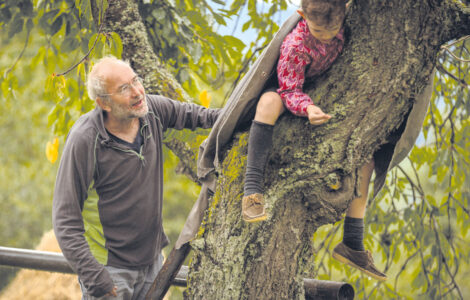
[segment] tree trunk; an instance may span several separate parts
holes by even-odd
[[[189,286],[185,293],[188,299],[304,299],[302,277],[316,277],[311,271],[315,254],[311,240],[313,234],[319,226],[340,220],[349,203],[359,192],[357,171],[386,140],[387,136],[403,122],[416,97],[423,89],[432,73],[440,47],[445,42],[469,33],[469,10],[455,1],[386,1],[358,0],[353,2],[345,23],[347,40],[342,54],[333,67],[307,88],[314,102],[331,115],[332,119],[323,126],[310,126],[305,118],[299,118],[287,113],[281,117],[275,127],[272,153],[266,170],[265,186],[268,220],[250,225],[241,220],[241,208],[248,136],[247,132],[237,134],[226,153],[218,177],[217,190],[212,199],[197,239],[192,242],[194,254],[189,276]]]
[[[302,277],[315,277],[311,272],[315,253],[310,239],[318,227],[339,220],[350,202],[357,194],[357,169],[365,162],[371,159],[373,153],[386,139],[387,135],[400,125],[413,104],[413,99],[423,88],[434,67],[440,45],[452,39],[469,33],[469,9],[458,2],[449,0],[388,1],[354,0],[346,21],[347,39],[342,55],[329,71],[306,88],[314,101],[333,117],[326,125],[316,127],[309,125],[306,119],[295,117],[287,113],[276,124],[272,154],[266,170],[266,193],[268,221],[248,225],[241,220],[241,202],[247,145],[247,132],[236,134],[226,153],[223,166],[219,171],[218,186],[197,239],[192,243],[194,254],[186,297],[192,299],[304,299]],[[180,101],[187,101],[188,97],[155,55],[149,42],[137,6],[133,1],[117,0],[110,1],[106,19],[106,30],[118,32],[124,42],[123,58],[130,60],[137,73],[146,77],[146,91],[161,94]],[[167,144],[186,164],[189,175],[194,178],[194,150],[176,140]]]

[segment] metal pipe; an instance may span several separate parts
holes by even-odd
[[[5,247],[0,247],[0,265],[30,269],[71,274],[75,274],[62,253],[43,251],[24,249]],[[187,266],[182,266],[181,269],[174,277],[171,281],[171,284],[177,286],[186,287],[186,280],[189,270]]]
[[[354,299],[355,294],[354,289],[350,284],[343,282],[328,281],[324,280],[308,279],[304,279],[304,285],[306,300],[312,300],[310,299],[321,300],[333,299],[344,300],[350,300]]]
[[[61,253],[32,250],[4,247],[0,247],[0,265],[55,272],[63,273],[76,274]],[[304,279],[304,286],[306,299],[328,299],[349,300],[354,299],[354,289],[349,283],[309,279]],[[168,278],[172,285],[186,287],[187,283],[187,277],[189,270],[187,266],[182,266],[175,276],[174,273],[177,269],[174,266],[180,266],[189,251],[189,247],[185,248],[169,261],[177,262],[168,268],[167,272],[171,274]],[[162,290],[157,294],[162,297],[166,294],[167,286]],[[155,286],[153,291],[163,288]],[[153,292],[146,296],[154,296]],[[157,299],[153,297],[149,299]]]
[[[4,247],[0,247],[0,265],[4,265],[8,266],[17,267],[63,273],[75,273],[61,253],[50,252],[34,250],[23,249]]]

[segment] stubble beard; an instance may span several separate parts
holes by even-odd
[[[143,101],[143,106],[140,110],[136,111],[133,110],[127,106],[125,106],[118,104],[112,103],[111,106],[112,112],[114,116],[118,119],[124,120],[128,120],[136,118],[141,118],[147,115],[148,111],[148,104],[144,95],[141,100]]]

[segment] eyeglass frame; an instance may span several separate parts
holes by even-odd
[[[122,85],[118,88],[120,90],[119,91],[112,93],[104,94],[100,94],[97,96],[110,96],[115,95],[117,94],[121,96],[126,97],[130,95],[126,95],[126,93],[130,93],[132,87],[137,88],[136,84],[144,85],[143,84],[143,78],[139,77],[141,76],[136,75],[131,81],[130,83],[126,83]]]

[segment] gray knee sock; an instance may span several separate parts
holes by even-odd
[[[247,165],[245,177],[244,194],[246,196],[256,193],[263,193],[264,175],[264,170],[272,145],[273,125],[267,124],[253,120],[250,130],[249,137],[248,148]]]
[[[363,239],[364,237],[364,220],[361,218],[352,218],[346,216],[345,219],[344,224],[343,243],[350,248],[357,251],[364,251]]]

